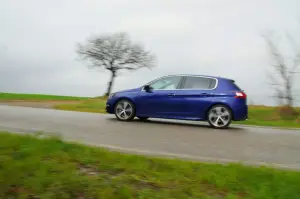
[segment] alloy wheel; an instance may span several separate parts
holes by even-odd
[[[134,106],[130,101],[126,100],[120,100],[116,105],[115,110],[115,114],[118,119],[124,121],[133,119],[134,115]]]
[[[226,128],[231,122],[231,114],[230,110],[226,107],[224,106],[218,105],[216,106],[215,106],[209,111],[208,118],[210,125],[211,125],[216,128]]]

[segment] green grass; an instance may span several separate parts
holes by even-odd
[[[160,199],[177,198],[234,199],[300,199],[300,172],[285,170],[277,170],[272,168],[243,166],[239,164],[220,164],[200,163],[173,159],[153,158],[108,151],[104,149],[63,142],[57,138],[37,138],[33,136],[24,136],[0,132],[0,198],[76,198],[101,198],[110,199],[143,198],[147,199],[154,198]]]
[[[266,126],[281,127],[300,128],[300,117],[292,119],[282,119],[279,115],[278,107],[258,106],[249,106],[248,112],[249,111],[248,115],[249,117],[247,121],[237,122],[234,123],[240,124],[253,125]],[[297,111],[300,112],[300,108],[296,108]]]
[[[0,101],[10,101],[17,100],[36,101],[40,101],[55,100],[60,101],[77,100],[81,100],[90,99],[87,97],[83,97],[65,96],[50,95],[38,94],[25,94],[7,93],[1,93],[0,91]]]
[[[105,109],[106,105],[106,101],[103,99],[88,99],[90,100],[86,100],[79,103],[73,104],[63,104],[55,105],[54,107],[55,109],[64,110],[76,111],[85,112],[102,113],[106,113]]]

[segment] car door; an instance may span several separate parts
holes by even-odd
[[[182,80],[182,76],[167,76],[154,81],[149,84],[148,85],[152,88],[151,91],[147,92],[142,90],[138,97],[137,98],[137,115],[142,115],[156,117],[166,117],[170,116],[176,107],[176,104],[174,104],[174,99],[175,93],[178,88],[179,87]]]
[[[179,111],[184,117],[188,117],[198,119],[204,119],[207,108],[211,105],[212,98],[215,96],[214,87],[216,86],[217,80],[213,78],[208,77],[196,76],[186,76],[183,81],[180,89],[176,91],[176,99],[179,101],[176,103],[180,104],[181,110]]]

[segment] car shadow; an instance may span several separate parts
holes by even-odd
[[[187,121],[181,120],[183,121],[174,120],[170,120],[162,119],[164,120],[156,119],[150,119],[145,121],[137,119],[135,119],[129,122],[133,123],[132,122],[140,124],[151,124],[155,125],[159,124],[164,125],[179,126],[183,126],[193,128],[199,128],[214,129],[214,128],[203,122],[195,123],[190,123],[194,121]],[[241,131],[245,130],[242,127],[230,126],[226,129],[219,129],[222,130],[228,130]],[[111,121],[121,122],[123,121],[120,121],[115,118],[106,118]]]

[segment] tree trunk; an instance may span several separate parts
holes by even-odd
[[[286,85],[286,91],[287,105],[291,107],[293,106],[293,102],[292,89],[291,84],[289,79],[288,78]]]
[[[108,96],[110,95],[114,81],[114,80],[116,76],[116,72],[112,71],[111,72],[111,78],[108,84],[108,86],[107,91],[105,95]]]
[[[293,98],[291,90],[288,90],[287,93],[287,102],[288,106],[293,107]]]

